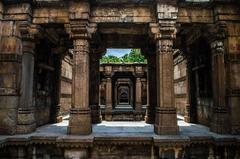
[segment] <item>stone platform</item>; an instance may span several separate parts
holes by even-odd
[[[13,158],[17,156],[9,155],[15,152],[26,157],[35,157],[40,156],[40,158],[63,158],[67,159],[71,158],[74,153],[75,158],[81,158],[79,155],[85,154],[82,158],[97,159],[110,159],[114,158],[118,159],[126,158],[133,159],[137,158],[142,159],[148,159],[165,158],[169,159],[178,158],[175,156],[183,156],[186,158],[191,158],[195,156],[200,156],[196,158],[206,158],[210,156],[212,151],[216,150],[216,151],[220,157],[223,147],[228,153],[229,158],[238,157],[238,149],[240,145],[240,135],[221,135],[210,132],[208,127],[196,124],[192,124],[184,122],[181,116],[178,116],[178,123],[180,130],[180,135],[156,135],[154,132],[154,126],[143,121],[127,122],[122,121],[120,122],[113,121],[109,122],[105,121],[99,124],[94,124],[92,127],[92,134],[83,136],[77,135],[67,135],[68,118],[65,118],[61,123],[51,124],[40,127],[34,132],[29,134],[8,136],[0,135],[0,158]]]
[[[92,129],[92,134],[83,136],[67,135],[68,118],[64,120],[60,123],[46,125],[38,128],[35,132],[28,134],[8,136],[4,135],[0,135],[0,141],[1,145],[2,145],[8,142],[17,141],[21,142],[39,140],[39,142],[44,139],[43,143],[49,141],[54,142],[67,141],[71,141],[75,139],[81,143],[85,142],[89,143],[100,140],[102,141],[105,140],[117,141],[121,142],[121,140],[125,141],[126,140],[130,142],[149,142],[160,143],[164,144],[167,140],[168,144],[172,142],[181,144],[185,145],[190,144],[194,142],[198,143],[215,142],[238,144],[240,143],[240,135],[222,135],[214,133],[209,131],[209,128],[202,125],[197,124],[193,124],[184,122],[181,116],[178,116],[178,123],[180,130],[180,135],[156,135],[154,132],[154,127],[152,124],[148,124],[143,121],[129,121],[127,122],[123,121],[119,122],[115,121],[107,122],[109,121],[104,121],[99,124],[93,124]]]

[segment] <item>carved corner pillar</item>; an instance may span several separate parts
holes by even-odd
[[[112,94],[112,80],[111,76],[108,76],[106,80],[106,99],[105,114],[105,120],[110,121],[112,120],[112,111],[113,107]]]
[[[212,58],[212,71],[213,97],[213,114],[212,121],[210,126],[210,130],[214,132],[222,134],[226,134],[230,132],[229,119],[229,113],[226,102],[226,79],[225,58],[225,54],[224,39],[216,39],[211,42]]]
[[[3,21],[0,26],[1,33],[0,34],[0,80],[1,78],[0,87],[0,106],[1,104],[0,111],[0,134],[17,134],[17,113],[19,105],[20,91],[21,82],[22,52],[22,42],[19,30],[15,22],[9,21]]]
[[[92,112],[92,123],[101,123],[102,119],[101,114],[99,102],[99,98],[100,90],[99,92],[100,78],[99,66],[100,64],[100,57],[97,57],[100,55],[93,53],[95,52],[91,51],[92,53],[90,57],[90,94],[89,92],[90,105]]]
[[[91,110],[89,106],[89,78],[90,80],[89,73],[90,69],[89,62],[90,64],[89,57],[89,51],[91,34],[94,33],[96,26],[92,27],[92,26],[89,22],[90,6],[89,2],[85,1],[78,1],[80,2],[73,1],[69,1],[69,12],[70,26],[69,24],[71,38],[73,39],[73,47],[74,52],[73,57],[73,66],[72,89],[72,106],[70,112],[70,116],[68,130],[68,134],[82,135],[86,135],[92,133],[92,127]]]
[[[20,102],[18,110],[18,116],[17,133],[21,134],[24,133],[29,133],[34,131],[36,127],[35,114],[35,110],[33,106],[33,90],[34,70],[34,61],[35,45],[34,40],[35,39],[27,37],[29,38],[23,38],[23,45],[22,66],[21,86],[20,91]]]
[[[70,117],[68,129],[68,133],[71,134],[80,134],[78,135],[90,134],[92,131],[91,111],[89,107],[89,43],[88,39],[75,39],[73,40],[74,46],[73,65],[72,96],[72,107],[70,111]]]
[[[186,102],[184,116],[184,121],[189,123],[191,122],[195,122],[195,120],[194,116],[196,116],[196,114],[194,112],[193,107],[191,107],[191,90],[192,92],[191,88],[193,87],[192,84],[192,61],[190,56],[188,57],[187,55],[186,61],[187,59],[186,66],[186,84],[187,82],[186,91]]]
[[[135,88],[135,106],[136,116],[136,120],[139,121],[141,120],[142,104],[142,84],[141,79],[140,77],[136,77]]]
[[[174,105],[174,95],[173,60],[173,41],[175,37],[176,33],[176,29],[175,25],[178,11],[176,4],[172,3],[175,1],[171,1],[171,3],[159,1],[157,5],[157,11],[159,22],[158,32],[155,35],[157,49],[156,56],[157,92],[157,105],[155,122],[154,129],[155,133],[162,135],[174,135],[179,133],[179,128],[177,124],[177,120],[176,109]]]
[[[157,63],[157,102],[156,117],[155,122],[154,129],[157,134],[168,135],[178,134],[177,117],[176,113],[176,109],[174,105],[174,93],[173,72],[173,52],[172,48],[173,42],[171,39],[159,39],[157,46],[158,44]]]
[[[148,100],[146,113],[145,120],[146,123],[153,124],[155,121],[155,110],[157,103],[156,83],[156,54],[149,54],[148,59],[148,77],[147,81],[148,89]]]

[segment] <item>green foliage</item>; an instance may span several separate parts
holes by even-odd
[[[125,55],[121,57],[117,57],[112,55],[104,56],[103,57],[100,61],[102,63],[136,63],[134,62],[141,63],[147,63],[147,60],[143,57],[145,56],[141,55],[141,50],[139,49],[132,49],[130,53],[129,54],[125,54]]]

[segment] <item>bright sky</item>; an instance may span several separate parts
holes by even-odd
[[[112,55],[119,57],[121,57],[126,54],[129,53],[130,53],[131,49],[107,49],[107,54],[106,52],[105,56]]]

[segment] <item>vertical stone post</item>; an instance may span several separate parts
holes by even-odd
[[[91,35],[95,30],[89,22],[90,5],[89,2],[85,1],[78,2],[74,1],[69,1],[70,34],[73,40],[73,47],[74,52],[73,57],[73,66],[72,89],[72,106],[70,112],[70,116],[68,130],[68,134],[86,135],[92,133],[92,126],[91,111],[89,107],[89,51]]]
[[[191,83],[192,65],[191,67],[192,63],[190,57],[186,58],[187,62],[186,63],[186,84],[187,82],[186,91],[186,102],[184,116],[184,121],[190,123],[188,122],[193,122],[193,118],[192,115],[193,115],[191,111],[192,107],[191,109]]]
[[[35,48],[34,39],[30,38],[24,38],[23,36],[23,45],[22,66],[21,86],[20,93],[20,104],[18,110],[18,116],[17,133],[29,133],[35,130],[36,126],[34,112],[35,111],[33,105],[33,90],[34,70],[34,56]],[[30,37],[27,34],[26,37]]]
[[[99,88],[100,80],[99,63],[100,57],[96,57],[99,55],[93,53],[90,59],[90,95],[90,105],[92,112],[92,123],[100,123],[102,119],[101,118],[100,108],[99,103]]]
[[[87,39],[74,39],[74,50],[73,65],[72,96],[72,107],[70,111],[70,117],[68,129],[68,133],[71,134],[79,134],[83,135],[86,134],[90,134],[92,130],[91,111],[89,107],[89,43]]]
[[[148,74],[147,78],[148,86],[148,101],[146,113],[145,119],[146,123],[153,124],[155,121],[155,108],[157,104],[157,99],[156,82],[156,55],[154,54],[149,54],[148,59]]]
[[[112,109],[113,105],[112,100],[112,79],[111,77],[107,77],[106,84],[106,99],[105,114],[105,120],[110,121],[112,120]]]
[[[174,105],[174,98],[173,67],[173,41],[175,37],[176,33],[176,29],[175,25],[177,17],[178,8],[177,7],[176,1],[168,1],[162,0],[164,1],[158,1],[157,6],[158,22],[158,26],[151,30],[155,32],[155,36],[157,49],[156,53],[157,91],[157,105],[155,122],[154,129],[155,133],[163,135],[171,135],[178,134],[179,130],[177,123],[176,109]]]
[[[163,38],[159,39],[157,45],[158,49],[157,56],[157,102],[156,117],[155,122],[154,129],[157,134],[162,134],[167,135],[174,134],[178,134],[177,118],[176,113],[176,109],[174,105],[174,95],[173,74],[173,54],[172,49],[173,41],[170,39],[161,39]]]
[[[142,103],[142,86],[141,79],[140,77],[136,77],[135,86],[135,103],[136,119],[137,121],[141,120]]]
[[[213,97],[213,114],[212,121],[210,126],[210,130],[217,133],[224,134],[229,133],[229,117],[228,110],[226,102],[226,78],[225,73],[226,75],[225,68],[225,57],[224,59],[225,53],[224,40],[222,39],[218,39],[218,38],[213,40],[211,44],[212,54],[212,71]]]

